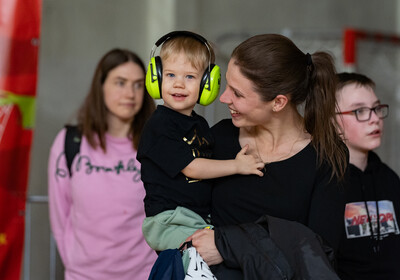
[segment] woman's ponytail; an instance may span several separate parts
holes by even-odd
[[[347,150],[337,130],[337,124],[335,115],[336,109],[336,72],[332,56],[325,52],[317,52],[312,55],[306,55],[306,60],[311,61],[311,65],[307,65],[307,71],[309,71],[307,95],[305,104],[304,115],[304,120],[305,128],[312,136],[312,142],[318,153],[319,165],[325,160],[333,167],[332,176],[336,175],[340,179],[344,177],[345,170],[347,165]]]

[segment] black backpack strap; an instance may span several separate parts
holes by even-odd
[[[75,156],[79,153],[80,149],[81,138],[81,134],[77,127],[77,126],[66,125],[66,134],[65,139],[64,150],[66,158],[69,175],[71,177],[72,174],[71,169],[73,160]]]

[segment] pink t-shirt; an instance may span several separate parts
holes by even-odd
[[[145,242],[142,232],[142,223],[145,217],[143,200],[145,195],[145,191],[140,176],[140,164],[136,159],[136,152],[133,148],[131,140],[127,138],[116,138],[106,134],[107,151],[105,155],[100,147],[94,151],[83,136],[79,153],[75,156],[72,166],[72,178],[68,174],[64,152],[65,128],[58,134],[51,148],[48,167],[49,206],[51,227],[56,241],[59,252],[65,267],[65,279],[108,279],[147,279],[153,264],[158,256]]]

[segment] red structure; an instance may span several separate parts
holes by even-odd
[[[367,31],[358,29],[346,28],[343,34],[343,43],[344,41],[343,50],[343,54],[344,62],[345,66],[351,68],[354,72],[357,58],[357,43],[361,40],[369,40],[379,42],[384,42],[396,44],[400,44],[400,36],[396,34],[386,34],[378,32]]]
[[[24,216],[30,156],[34,121],[36,88],[37,84],[38,52],[39,45],[41,10],[41,0],[0,0],[0,279],[20,280],[24,235]]]

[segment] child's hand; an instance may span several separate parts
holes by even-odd
[[[260,158],[253,155],[247,155],[246,153],[249,147],[249,145],[245,145],[241,150],[236,156],[235,161],[237,164],[238,174],[248,175],[251,174],[257,175],[261,177],[265,174],[262,171],[265,165]]]

